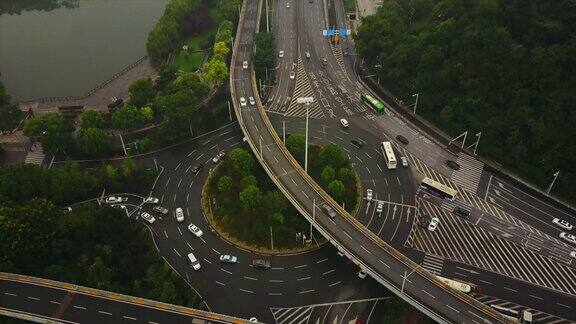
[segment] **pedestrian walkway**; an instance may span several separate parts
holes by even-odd
[[[297,103],[297,98],[302,97],[314,97],[314,94],[312,88],[308,79],[306,73],[301,57],[298,57],[298,60],[296,76],[296,83],[292,98],[289,106],[285,114],[287,116],[291,116],[306,117],[306,109],[305,105]],[[309,106],[309,118],[323,118],[325,117],[324,113],[320,107],[317,100],[313,100],[315,101]]]
[[[305,306],[301,307],[278,309],[271,309],[274,316],[276,324],[301,323],[307,323],[312,313],[314,306]]]
[[[416,228],[412,248],[430,254],[439,256],[478,267],[490,271],[545,287],[571,294],[576,294],[576,270],[508,239],[501,227],[487,229],[477,226],[426,200],[421,200],[420,205],[423,213],[439,218],[440,223],[436,230],[432,232],[422,228]],[[424,260],[430,267],[438,262]]]
[[[435,275],[441,275],[443,267],[444,258],[438,256],[426,254],[423,261],[422,267]]]
[[[41,143],[37,142],[34,142],[31,147],[30,151],[26,157],[25,162],[25,164],[29,164],[42,165],[43,162],[45,157]]]
[[[526,310],[532,313],[534,323],[546,323],[548,324],[571,323],[568,321],[560,318],[541,311],[532,309],[503,300],[495,297],[479,294],[472,294],[472,297],[482,303],[489,306],[494,305],[514,310],[515,311],[522,311]],[[545,307],[545,304],[540,305]]]
[[[460,165],[460,168],[452,173],[451,178],[455,183],[461,186],[466,189],[471,193],[476,194],[481,176],[484,165],[482,162],[467,154],[460,154],[456,162]]]

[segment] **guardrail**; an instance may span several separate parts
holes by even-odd
[[[267,116],[258,93],[254,71],[251,67],[251,78],[253,90],[259,112],[275,143],[292,166],[309,185],[328,203],[338,212],[340,216],[352,225],[362,234],[368,238],[375,244],[383,249],[396,260],[428,280],[436,286],[497,321],[506,323],[511,321],[494,311],[489,307],[479,302],[467,295],[453,290],[430,273],[400,253],[377,236],[349,214],[315,183],[292,156],[282,142],[276,133]],[[353,259],[356,264],[360,264],[376,279],[398,295],[437,321],[448,322],[444,318],[406,294],[401,294],[398,288],[349,252],[346,248],[341,245],[316,222],[312,222],[312,217],[308,213],[284,186],[274,173],[265,160],[259,154],[254,140],[247,130],[242,117],[241,107],[239,110],[236,100],[232,100],[240,126],[247,138],[250,146],[265,170],[278,187],[297,209],[310,221],[316,229],[341,250],[346,251],[347,256]],[[230,69],[230,85],[232,99],[236,98],[234,83],[235,70],[233,65],[236,61],[237,45],[234,45]],[[240,39],[246,2],[242,5],[236,39]],[[256,26],[259,24],[262,0],[259,0],[259,8]]]
[[[107,299],[116,302],[130,303],[135,305],[158,309],[158,310],[176,313],[193,317],[204,320],[220,323],[250,323],[248,320],[191,308],[145,299],[97,289],[46,279],[16,274],[0,272],[0,280],[18,282],[35,285],[77,293],[79,293],[98,298]],[[18,317],[19,313],[12,313],[10,316]]]

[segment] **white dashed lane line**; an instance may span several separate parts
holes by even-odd
[[[38,301],[41,299],[36,297],[27,296],[27,298],[33,300]]]
[[[322,275],[326,275],[331,273],[335,271],[335,269],[333,269],[328,271],[327,271],[323,273],[322,274]]]
[[[316,262],[318,264],[324,262],[328,260],[328,258],[326,258],[321,260],[320,260]]]
[[[269,282],[274,283],[283,283],[284,281],[285,280],[274,279],[270,279]]]
[[[312,289],[310,290],[301,291],[298,293],[302,294],[311,293],[309,292],[314,292],[315,290],[316,289]]]
[[[253,294],[253,291],[243,289],[239,289],[240,291]]]
[[[220,270],[231,275],[232,275],[232,272],[229,271],[221,268]]]
[[[74,305],[73,307],[77,309],[86,310],[87,308],[82,306],[78,306]]]
[[[17,295],[18,294],[9,293],[5,292],[4,295],[6,295],[16,297]]]
[[[98,313],[108,315],[112,315],[112,313],[104,311],[99,310]]]
[[[243,277],[248,280],[256,281],[259,279],[255,278],[246,276]]]
[[[338,282],[335,282],[331,284],[327,285],[330,287],[332,287],[341,283],[341,281],[336,281]]]
[[[50,301],[50,303],[58,305],[62,304],[61,303],[57,301]]]
[[[216,283],[222,286],[226,286],[227,285],[219,281],[215,281]]]
[[[221,253],[213,248],[212,249],[216,254],[220,255]]]
[[[310,279],[312,277],[305,277],[301,278],[298,278],[297,281],[302,281]]]
[[[124,320],[125,319],[136,321],[136,318],[135,317],[127,316],[123,316]]]
[[[282,296],[282,293],[275,293],[271,292],[267,294],[270,296]]]
[[[294,267],[295,269],[307,267],[307,264],[303,264],[305,265],[299,265]]]
[[[208,263],[208,264],[212,264],[212,262],[205,258],[202,259]]]

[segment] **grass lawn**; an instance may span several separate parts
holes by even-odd
[[[178,70],[189,72],[193,72],[197,70],[202,62],[204,52],[194,52],[186,56],[181,53],[174,59],[173,64]]]
[[[344,3],[346,12],[355,12],[356,10],[356,0],[344,0]]]

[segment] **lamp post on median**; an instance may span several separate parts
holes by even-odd
[[[382,67],[382,65],[380,64],[376,64],[374,67],[379,69],[379,71]],[[380,75],[380,71],[378,72],[377,81],[378,85],[380,85],[379,80],[380,80],[379,73]]]
[[[419,97],[419,93],[415,93],[417,94],[412,95],[412,97],[416,97],[415,103],[414,106],[414,114],[416,114],[416,111]]]
[[[559,171],[557,171],[554,175],[553,181],[552,182],[548,188],[547,187],[546,193],[548,196],[556,180],[559,175]]]
[[[309,130],[308,132],[309,126],[309,104],[315,101],[313,97],[300,97],[298,98],[297,99],[297,103],[300,104],[305,104],[306,108],[306,118],[305,139],[305,171],[307,174],[308,159],[307,161],[308,155],[308,136]]]

